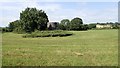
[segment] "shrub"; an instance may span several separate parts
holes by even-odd
[[[21,34],[26,33],[22,28],[18,27],[17,27],[12,31],[15,33]]]
[[[26,34],[22,36],[25,38],[30,37],[34,38],[35,37],[55,37],[60,36],[58,37],[69,36],[73,34],[73,33],[65,31],[60,30],[48,31],[38,31],[37,29],[37,31],[30,33],[32,34]]]
[[[7,32],[12,32],[12,30],[7,27],[3,27],[5,28],[1,28],[2,33]]]

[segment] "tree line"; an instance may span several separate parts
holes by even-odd
[[[25,33],[30,33],[35,31],[36,30],[40,30],[38,31],[44,30],[48,30],[47,28],[47,24],[49,21],[47,14],[42,10],[37,9],[35,8],[31,8],[27,7],[25,10],[20,13],[20,19],[9,23],[9,26],[4,28],[1,28],[0,29],[2,29],[3,32],[10,32]],[[81,30],[94,29],[96,28],[96,24],[100,24],[100,23],[84,24],[83,23],[82,19],[78,17],[74,18],[70,21],[69,19],[65,19],[61,20],[59,26],[58,24],[58,29],[63,30]],[[114,23],[110,22],[111,23],[105,23],[108,24],[112,24],[113,26],[113,28],[118,29],[120,24],[118,22]]]
[[[82,19],[78,17],[74,18],[70,21],[69,19],[65,19],[61,20],[60,24],[59,25],[59,29],[64,30],[87,30],[87,26],[84,24],[83,23]]]
[[[20,19],[12,22],[10,22],[8,27],[1,29],[6,32],[10,32],[25,33],[30,33],[36,31],[34,30],[39,30],[39,31],[43,30],[47,30],[47,23],[49,22],[47,14],[42,10],[37,9],[35,8],[31,8],[27,7],[25,10],[20,13]],[[60,24],[58,26],[59,29],[64,30],[83,30],[83,25],[84,27],[82,19],[77,17],[75,18],[74,19],[70,21],[67,19],[62,20]]]

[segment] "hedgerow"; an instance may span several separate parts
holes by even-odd
[[[22,36],[25,38],[30,37],[34,38],[35,37],[55,37],[59,36],[60,37],[73,35],[73,33],[67,31],[59,30],[47,31],[38,31],[37,29],[37,31],[30,33],[32,34],[26,34]]]

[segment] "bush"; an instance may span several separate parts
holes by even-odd
[[[12,32],[12,30],[7,27],[2,28],[0,30],[3,32],[1,33],[8,32]]]
[[[12,31],[15,33],[22,34],[26,33],[22,28],[18,27],[17,27]]]
[[[37,29],[37,31],[30,33],[32,34],[26,34],[22,36],[25,38],[30,37],[34,38],[35,37],[55,37],[60,36],[58,37],[69,36],[73,34],[70,32],[65,31],[61,30],[48,31],[38,31]]]

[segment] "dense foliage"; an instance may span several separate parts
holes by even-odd
[[[33,31],[36,29],[41,30],[45,30],[47,27],[48,18],[45,12],[41,10],[37,10],[36,8],[27,8],[23,11],[22,12],[21,14],[20,12],[20,19],[22,22],[24,27],[22,28],[24,29],[28,32]]]
[[[39,10],[35,8],[26,8],[25,10],[20,13],[20,20],[17,20],[13,22],[10,22],[9,27],[12,31],[19,32],[33,32],[35,29],[40,30],[45,30],[47,27],[47,22],[49,21],[47,16],[45,12],[41,10]]]
[[[70,23],[69,19],[65,19],[61,20],[61,21],[59,25],[59,29],[65,30],[69,30],[70,28]]]
[[[36,37],[53,37],[60,36],[58,37],[69,36],[73,34],[70,32],[59,30],[47,31],[40,31],[36,30],[38,31],[33,32],[30,34],[26,34],[23,36],[24,38],[29,37],[33,37],[31,38]]]
[[[96,23],[92,23],[88,25],[88,29],[95,29],[96,27]]]
[[[1,33],[8,32],[12,32],[12,30],[7,27],[1,27],[0,30],[3,32]]]
[[[61,20],[60,24],[59,25],[59,29],[64,30],[87,30],[88,29],[88,25],[84,24],[83,23],[82,19],[77,17],[75,18],[70,21],[68,20],[70,19],[65,19]]]
[[[82,26],[83,23],[81,18],[75,18],[71,20],[70,25],[70,30],[80,30]]]
[[[112,23],[113,29],[119,29],[120,27],[120,23],[116,22],[114,23]]]

